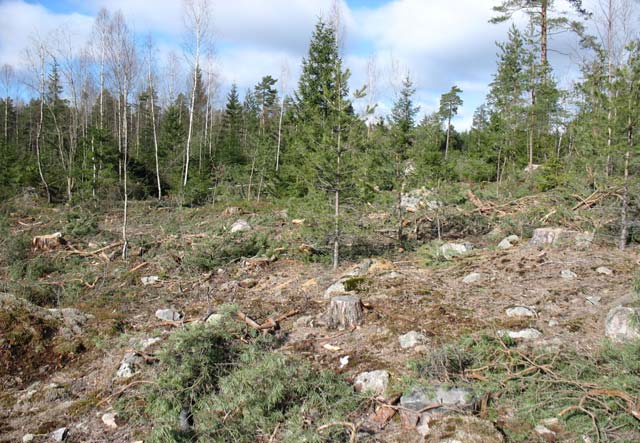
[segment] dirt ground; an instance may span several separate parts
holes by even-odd
[[[154,317],[155,309],[171,307],[186,313],[186,322],[203,319],[224,303],[234,303],[258,322],[296,309],[299,313],[282,322],[280,333],[286,338],[281,352],[302,355],[319,366],[341,373],[350,380],[363,371],[385,369],[391,373],[392,383],[407,373],[407,361],[464,335],[534,327],[542,333],[542,337],[530,345],[560,349],[567,346],[588,351],[600,343],[604,335],[604,320],[608,311],[629,296],[633,273],[640,263],[639,252],[635,247],[624,252],[596,243],[587,249],[571,247],[530,248],[524,240],[507,251],[495,249],[496,241],[483,238],[470,238],[475,247],[470,254],[427,268],[414,253],[398,253],[391,259],[381,259],[362,277],[357,292],[367,309],[364,325],[352,331],[335,331],[317,325],[329,302],[324,296],[325,290],[354,267],[355,263],[344,263],[336,272],[326,266],[283,257],[273,262],[256,266],[239,262],[211,275],[182,276],[164,272],[161,261],[152,261],[120,283],[119,297],[92,299],[89,289],[78,302],[78,307],[96,316],[92,327],[98,334],[89,350],[61,366],[48,366],[29,383],[9,377],[2,381],[4,388],[0,396],[0,442],[20,442],[25,434],[36,434],[36,441],[47,441],[45,434],[64,426],[69,428],[69,442],[132,442],[144,439],[144,429],[134,429],[125,424],[115,429],[106,426],[100,417],[110,409],[110,397],[129,383],[144,379],[144,375],[125,381],[116,380],[115,374],[125,353],[132,349],[139,349],[142,340],[154,337],[164,340],[176,328]],[[397,337],[410,331],[418,331],[428,337],[425,345],[412,349],[401,349]],[[506,317],[505,310],[516,305],[535,309],[536,317],[522,320]],[[415,435],[400,437],[399,424],[388,428],[381,441],[410,441]],[[142,288],[137,281],[141,275],[162,275],[159,282]],[[126,324],[126,334],[112,336],[104,332],[118,322]],[[160,232],[149,232],[156,227],[134,224],[131,231],[161,236]],[[88,258],[105,267],[104,275],[123,264],[115,260],[105,265],[97,258]],[[465,284],[462,279],[471,272],[481,273],[480,281]],[[197,242],[198,238],[187,232],[178,242]],[[612,269],[612,275],[599,274],[596,269],[602,266]],[[574,271],[576,278],[562,278],[562,270]],[[135,296],[126,295],[128,285],[136,285]],[[144,351],[151,354],[160,346],[160,341]],[[349,357],[347,365],[340,364],[345,356]]]

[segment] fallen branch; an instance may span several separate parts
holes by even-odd
[[[69,253],[69,255],[79,255],[84,257],[93,256],[94,256],[103,252],[107,250],[122,246],[123,242],[121,241],[117,241],[117,242],[96,250],[87,252],[86,251],[74,250]]]
[[[317,432],[321,432],[327,429],[335,427],[345,427],[350,428],[351,432],[351,436],[349,442],[354,443],[357,441],[357,436],[356,427],[354,423],[348,422],[337,422],[333,423],[326,424],[317,428]]]
[[[157,385],[156,381],[146,380],[137,380],[139,381],[134,381],[125,386],[113,394],[105,398],[96,404],[96,407],[98,407],[105,403],[107,403],[116,398],[117,398],[130,388],[134,386],[142,384]]]

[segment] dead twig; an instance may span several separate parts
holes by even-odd
[[[146,384],[153,385],[157,385],[156,381],[146,380],[137,380],[139,381],[134,381],[128,384],[113,394],[105,398],[96,404],[96,407],[98,407],[105,403],[109,402],[116,398],[117,398],[130,388],[137,385]]]
[[[352,443],[356,443],[357,439],[357,435],[356,428],[355,424],[348,422],[334,422],[336,423],[331,423],[323,425],[317,428],[317,432],[321,432],[327,429],[335,427],[348,427],[351,431],[351,436],[349,442]]]

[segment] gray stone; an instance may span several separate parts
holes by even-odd
[[[337,295],[341,295],[347,293],[344,282],[342,281],[337,281],[327,288],[327,289],[324,294],[324,297],[328,299],[332,297]]]
[[[347,277],[358,277],[366,275],[369,270],[375,261],[371,259],[364,259],[350,271],[344,275]]]
[[[159,342],[162,340],[160,337],[150,337],[152,338],[145,339],[140,343],[141,349],[141,350],[145,350],[150,347]]]
[[[64,427],[63,427],[54,431],[50,434],[53,441],[61,442],[65,440],[68,436],[68,428]]]
[[[22,442],[25,443],[31,442],[34,441],[35,437],[35,435],[33,434],[25,434],[22,438]]]
[[[314,322],[315,318],[314,316],[309,315],[307,316],[302,316],[298,318],[294,321],[294,326],[295,328],[299,328],[312,327]]]
[[[206,323],[213,325],[218,325],[222,324],[224,317],[222,314],[214,313],[210,315],[206,318]]]
[[[520,238],[516,235],[510,235],[502,240],[498,245],[498,249],[508,249],[514,246],[514,244],[519,242]]]
[[[416,388],[401,397],[400,404],[403,408],[414,411],[419,411],[427,407],[437,405],[441,406],[428,411],[433,414],[438,413],[443,413],[449,410],[455,410],[468,409],[472,407],[474,399],[474,393],[470,389],[464,388],[447,388],[443,386],[437,385],[429,389],[425,388]]]
[[[61,321],[62,325],[59,332],[65,339],[71,339],[83,333],[84,327],[89,320],[94,318],[94,316],[83,312],[74,308],[66,308],[62,309],[48,309],[48,312],[55,318]]]
[[[548,324],[551,327],[555,327],[559,325],[559,322],[557,320],[553,319],[549,321]]]
[[[537,424],[534,429],[535,433],[539,435],[544,441],[549,442],[555,442],[557,437],[555,432],[554,432],[542,424]]]
[[[399,337],[399,341],[401,348],[405,349],[412,348],[418,345],[423,344],[426,340],[426,336],[416,331],[411,331]]]
[[[464,255],[471,251],[473,248],[472,244],[466,243],[462,244],[458,243],[444,243],[440,248],[440,252],[446,259],[450,259],[456,256]]]
[[[536,317],[537,314],[535,310],[524,306],[516,306],[506,310],[506,315],[509,317]]]
[[[112,429],[116,429],[118,426],[116,422],[116,415],[113,413],[104,413],[101,418],[103,423],[108,427]]]
[[[622,306],[618,306],[609,311],[605,323],[605,335],[614,342],[621,343],[640,338],[640,309]]]
[[[389,372],[382,370],[377,370],[375,371],[365,372],[358,375],[354,382],[354,389],[358,392],[369,392],[375,395],[383,395],[388,387],[390,377]]]
[[[498,331],[498,336],[507,336],[514,340],[533,340],[538,339],[542,337],[542,333],[536,329],[532,328],[528,328],[518,331],[514,331],[502,330]]]
[[[573,279],[577,278],[577,274],[574,272],[568,269],[566,269],[561,271],[561,277],[564,279]]]
[[[601,266],[596,269],[596,272],[599,274],[606,275],[610,276],[613,275],[613,271],[607,267]]]
[[[140,356],[133,352],[128,352],[130,353],[126,353],[116,373],[116,378],[131,378],[136,372],[137,367],[141,364],[143,360]]]
[[[182,313],[179,312],[173,309],[160,309],[155,312],[155,316],[159,319],[165,321],[180,321],[183,317]]]
[[[482,278],[482,274],[474,272],[473,272],[464,277],[463,280],[464,283],[469,284],[477,282],[481,280]]]
[[[252,229],[251,225],[245,220],[244,219],[240,219],[235,222],[231,225],[230,232],[233,233],[244,232],[251,231]]]
[[[598,296],[587,296],[585,300],[586,304],[596,306],[600,305],[600,300],[601,302],[602,297]]]
[[[532,246],[538,246],[572,244],[580,247],[589,246],[593,240],[593,234],[589,233],[573,231],[562,228],[539,228],[534,230],[533,235],[529,243]]]
[[[157,283],[159,280],[159,276],[158,276],[152,275],[154,276],[149,276],[141,277],[141,281],[144,286],[151,285]]]

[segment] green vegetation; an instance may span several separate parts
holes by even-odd
[[[138,420],[154,424],[148,441],[161,443],[189,441],[214,442],[253,442],[276,434],[282,442],[342,442],[350,435],[338,427],[319,433],[316,429],[325,424],[343,420],[358,409],[359,399],[348,384],[330,372],[316,370],[304,361],[278,353],[273,349],[277,344],[271,336],[246,335],[245,326],[229,317],[234,307],[227,307],[222,321],[216,325],[196,325],[174,334],[161,353],[156,384],[146,392],[143,410],[138,409]],[[125,398],[119,405],[129,416],[136,406]],[[248,344],[241,342],[238,337],[248,337]]]
[[[570,441],[578,436],[586,435],[596,441],[634,442],[640,435],[635,410],[635,394],[640,388],[640,342],[616,346],[606,341],[594,354],[577,353],[571,350],[549,350],[549,352],[525,350],[506,340],[484,336],[477,338],[463,338],[457,343],[447,345],[430,353],[426,358],[413,362],[411,366],[416,376],[414,382],[440,382],[471,387],[478,398],[487,402],[481,413],[494,420],[511,410],[514,416],[500,423],[510,442],[532,442],[534,427],[546,419],[559,417],[563,428],[559,441]]]

